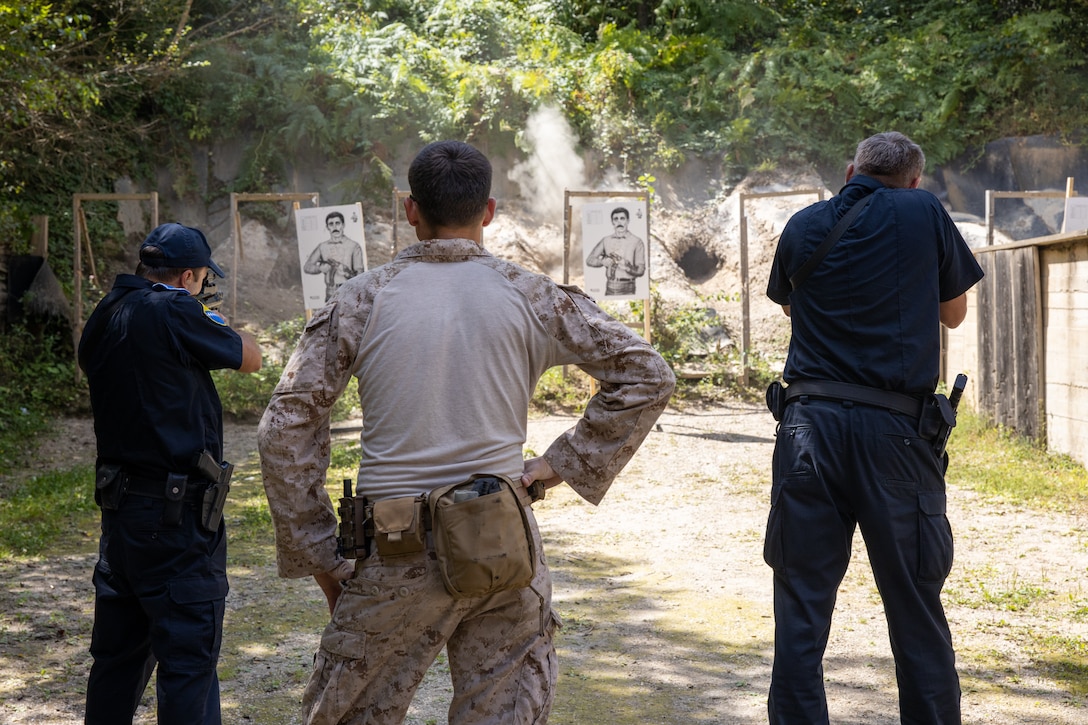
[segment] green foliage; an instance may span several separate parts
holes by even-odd
[[[196,72],[206,65],[200,54],[211,53],[235,39],[260,38],[280,27],[297,27],[297,18],[287,10],[287,1],[169,0],[82,2],[70,1],[0,6],[0,159],[0,229],[20,229],[17,239],[25,238],[30,216],[41,213],[51,216],[51,244],[71,259],[72,193],[113,191],[118,178],[126,177],[145,190],[156,186],[155,168],[172,167],[178,171],[182,193],[198,188],[188,140],[211,134],[232,130],[222,122],[236,119],[199,115],[200,100],[209,96]],[[230,100],[252,81],[239,74],[228,88]],[[97,256],[98,238],[91,234]],[[253,156],[263,159],[257,145]]]
[[[232,370],[215,370],[212,374],[222,405],[224,414],[240,420],[256,420],[262,415],[305,326],[305,319],[301,316],[274,326],[265,331],[259,341],[263,352],[263,362],[260,371],[245,374]],[[359,417],[357,379],[351,378],[345,391],[333,406],[330,417],[333,422]]]
[[[468,137],[512,132],[511,121],[520,124],[537,101],[555,94],[555,83],[562,83],[562,52],[574,48],[563,29],[547,21],[546,7],[494,0],[471,3],[443,2],[425,6],[409,3],[393,15],[400,19],[387,21],[388,10],[349,18],[331,14],[315,25],[313,36],[326,56],[326,70],[366,107],[368,131],[390,145],[413,135],[424,140],[448,137]]]
[[[710,296],[700,296],[700,304],[678,304],[665,302],[656,286],[651,288],[653,314],[651,321],[651,338],[656,348],[669,363],[676,367],[700,358],[706,359],[712,364],[722,364],[728,355],[728,350],[722,347],[714,333],[721,331],[721,324],[713,307],[714,302],[725,302],[730,298],[723,293]],[[642,322],[642,306],[638,304],[637,321]],[[636,305],[632,304],[631,309],[635,312]]]
[[[208,42],[207,27],[245,27],[247,12],[237,8],[227,14],[227,3],[209,0],[194,7],[185,0],[151,0],[135,3],[110,0],[98,3],[59,1],[0,5],[0,198],[0,230],[16,232],[6,237],[18,246],[29,237],[29,219],[36,214],[50,215],[50,249],[61,252],[53,263],[71,263],[72,194],[80,192],[112,192],[117,178],[154,179],[148,168],[157,162],[162,129],[172,121],[159,115],[155,100],[164,81],[182,67],[196,40]]]
[[[857,141],[875,130],[897,128],[921,142],[932,164],[941,164],[997,136],[1046,133],[1074,136],[1088,110],[1088,77],[1083,73],[1088,31],[1088,6],[1052,0],[941,2],[828,3],[809,0],[643,0],[602,4],[578,0],[541,3],[524,0],[287,0],[106,2],[90,5],[70,1],[5,7],[0,14],[0,129],[1,229],[24,230],[31,213],[65,214],[72,191],[107,191],[119,174],[152,182],[152,166],[173,165],[181,196],[205,189],[190,146],[234,139],[246,148],[239,173],[227,186],[204,192],[268,191],[286,184],[299,158],[318,157],[358,168],[356,192],[384,196],[400,149],[442,137],[470,138],[494,151],[511,147],[530,112],[545,103],[562,108],[586,147],[617,167],[673,169],[693,155],[718,156],[730,169],[803,162],[840,167]],[[54,224],[62,238],[70,224]]]
[[[579,412],[584,408],[590,397],[590,377],[573,367],[555,367],[546,371],[537,384],[531,403],[531,408],[538,413],[553,413],[557,411],[570,412]]]
[[[47,426],[51,417],[61,412],[87,406],[86,382],[75,384],[75,371],[71,343],[65,331],[32,332],[24,327],[17,326],[8,329],[0,338],[0,473],[10,473],[24,459],[28,444]]]
[[[781,362],[771,360],[757,350],[749,350],[746,361],[737,346],[724,338],[724,330],[714,308],[713,303],[737,299],[736,295],[730,296],[723,293],[703,298],[696,304],[681,304],[665,302],[656,287],[651,285],[651,339],[654,346],[677,375],[678,385],[672,401],[679,403],[685,400],[721,400],[729,398],[761,399],[769,383],[780,378]],[[615,318],[636,327],[644,324],[645,304],[638,299],[629,302],[605,304],[605,309]],[[747,367],[747,381],[742,374]]]
[[[1057,10],[1005,15],[995,3],[926,3],[909,5],[892,3],[879,6],[802,3],[782,3],[792,10],[802,10],[801,17],[790,17],[790,37],[766,46],[751,56],[732,87],[739,102],[731,112],[733,135],[727,143],[728,153],[750,165],[766,157],[839,164],[858,140],[878,129],[897,129],[909,134],[925,148],[931,164],[945,163],[968,148],[1005,135],[1069,132],[1079,124],[1070,122],[1072,107],[1083,107],[1088,89],[1083,76],[1083,56],[1069,52],[1058,31],[1069,18]],[[1039,117],[1039,109],[1048,108],[1054,115]]]
[[[222,404],[224,415],[239,420],[257,420],[263,412],[282,373],[282,365],[273,364],[264,364],[258,372],[244,374],[231,370],[216,370],[211,373]]]

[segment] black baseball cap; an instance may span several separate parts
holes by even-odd
[[[225,277],[224,271],[211,259],[211,250],[205,236],[200,230],[177,223],[168,223],[156,227],[143,241],[140,248],[140,260],[146,264],[156,267],[181,268],[193,268],[208,267],[219,277]],[[156,248],[158,252],[153,252],[148,248]]]

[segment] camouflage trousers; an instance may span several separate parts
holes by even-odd
[[[539,531],[530,511],[530,518],[540,558],[531,586],[473,599],[454,599],[445,590],[428,533],[428,547],[424,552],[383,559],[375,552],[357,564],[354,578],[346,584],[320,643],[313,674],[303,695],[303,709],[308,725],[392,725],[402,723],[419,683],[444,646],[447,650],[454,693],[449,709],[449,725],[544,725],[551,709],[558,672],[553,636],[558,621],[551,609],[551,577],[545,561]]]

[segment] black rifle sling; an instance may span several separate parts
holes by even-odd
[[[843,216],[825,239],[796,273],[790,277],[791,289],[797,289],[822,261],[833,247],[872,198],[871,193],[855,203]]]

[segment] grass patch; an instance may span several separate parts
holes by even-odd
[[[1080,637],[1063,635],[1045,635],[1033,634],[1034,643],[1041,650],[1033,654],[1033,659],[1038,667],[1044,671],[1051,677],[1062,684],[1062,688],[1076,696],[1083,697],[1088,694],[1088,640]]]
[[[591,380],[589,376],[573,366],[549,368],[539,379],[530,407],[535,413],[544,414],[581,411],[591,397]]]
[[[1012,582],[1006,585],[981,578],[972,585],[964,589],[949,587],[945,590],[950,602],[973,609],[978,609],[986,607],[1011,612],[1026,611],[1037,603],[1043,602],[1055,594],[1052,590],[1032,584],[1017,582],[1014,577]]]
[[[1022,662],[999,649],[971,650],[957,648],[965,692],[1018,691],[1027,678],[1046,678],[1076,702],[1088,695],[1088,640],[1081,637],[1039,630],[1032,626],[1013,626],[1003,620],[991,625],[996,630],[1002,630],[1002,634],[994,634],[1015,643],[1017,650],[1026,656]]]
[[[596,535],[592,550],[616,552],[615,556],[598,553],[590,557],[575,556],[570,550],[571,540],[546,531],[545,544],[556,585],[554,605],[564,622],[555,639],[561,669],[557,689],[564,694],[556,702],[549,721],[562,725],[603,722],[627,723],[720,722],[720,714],[689,698],[690,689],[710,680],[718,687],[747,688],[751,686],[739,672],[758,665],[773,635],[771,625],[749,601],[727,595],[710,595],[674,585],[628,558],[605,537]],[[667,673],[645,666],[644,650],[674,652]],[[737,643],[735,632],[751,632],[751,639]],[[723,661],[728,662],[726,680],[718,681]],[[574,536],[576,546],[587,545],[583,536]]]
[[[1054,593],[1050,590],[1034,585],[1023,584],[1009,588],[996,588],[988,587],[984,582],[980,582],[979,588],[983,601],[1005,611],[1022,611],[1027,609],[1036,602],[1044,600]]]
[[[947,479],[950,484],[967,487],[991,498],[1048,510],[1088,512],[1088,470],[1069,456],[1047,452],[1043,447],[1006,429],[990,426],[986,420],[972,411],[964,410],[958,414],[958,423],[949,442],[950,465]]]
[[[94,481],[93,469],[87,465],[71,469],[43,474],[30,479],[5,495],[0,501],[0,558],[15,556],[36,556],[46,551],[78,517],[98,509],[93,499]]]

